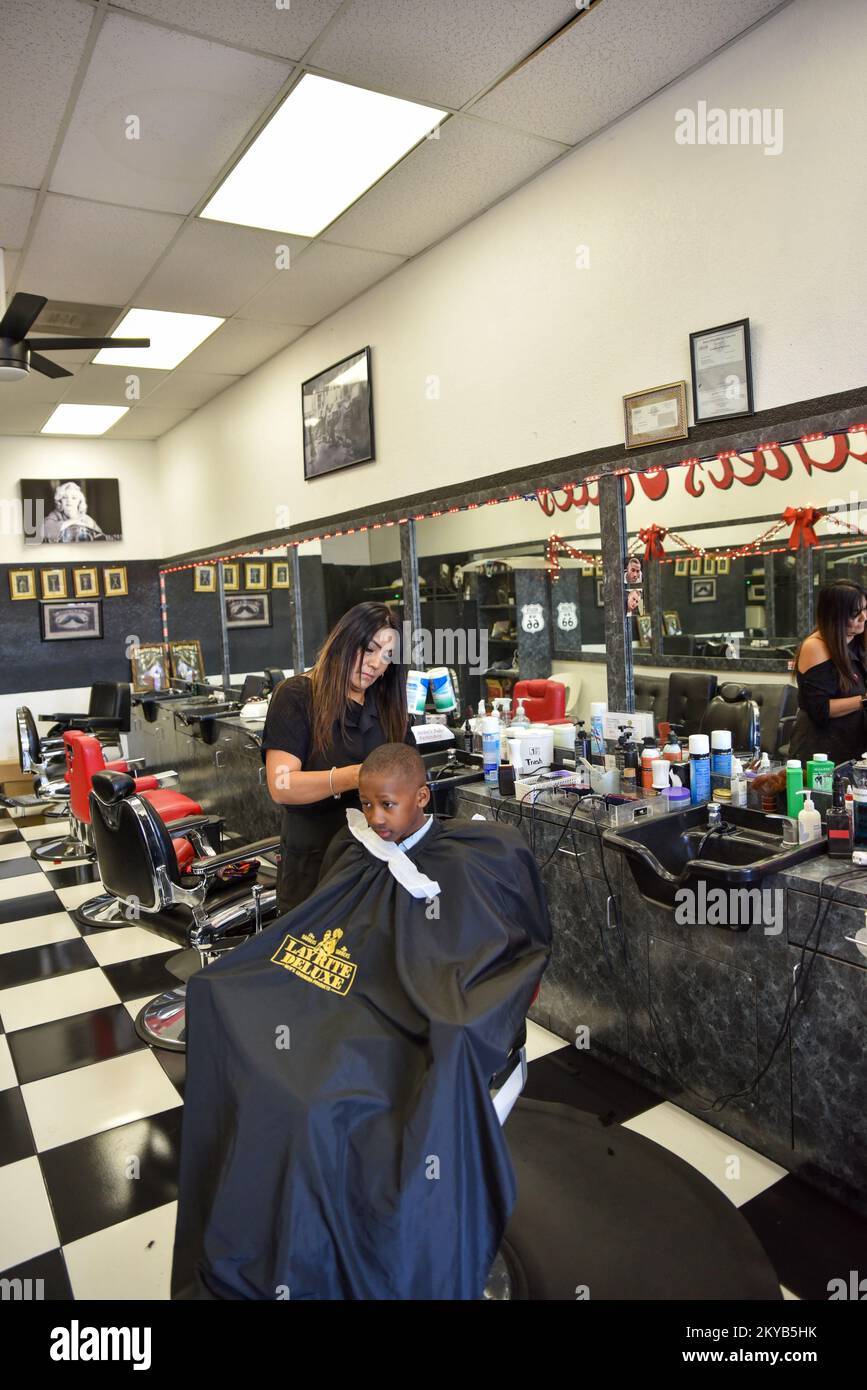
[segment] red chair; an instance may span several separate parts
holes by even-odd
[[[518,699],[524,697],[524,710],[530,722],[554,725],[573,722],[565,716],[566,694],[566,687],[559,682],[544,678],[521,680],[516,683],[512,692],[513,700],[512,710],[513,715],[518,706]]]
[[[135,776],[134,768],[127,760],[121,759],[106,763],[101,742],[94,736],[80,731],[68,730],[63,736],[66,755],[65,780],[69,786],[69,834],[61,839],[41,843],[33,852],[33,857],[42,861],[94,859],[90,831],[91,818],[89,795],[94,774],[108,769]],[[162,782],[174,778],[177,774],[164,772],[156,774],[144,774],[136,777],[136,787],[145,795],[161,818],[167,823],[202,814],[201,806],[177,791],[163,789]]]

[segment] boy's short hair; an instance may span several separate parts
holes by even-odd
[[[425,785],[427,780],[425,765],[417,749],[407,744],[399,743],[386,743],[376,748],[365,758],[360,771],[360,777],[368,775],[387,775],[396,776],[419,787]]]

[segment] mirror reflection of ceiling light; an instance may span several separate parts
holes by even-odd
[[[70,404],[59,404],[40,431],[44,434],[100,435],[104,433],[122,417],[129,410],[129,406]]]
[[[149,337],[152,345],[146,349],[101,349],[92,361],[96,364],[137,367],[159,370],[172,370],[219,327],[225,322],[225,318],[159,310],[131,308],[111,336],[120,338],[135,337]]]
[[[305,236],[316,236],[444,119],[448,112],[307,73],[296,85],[202,210],[203,218]]]

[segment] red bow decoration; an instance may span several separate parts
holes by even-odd
[[[811,507],[804,507],[800,508],[788,507],[783,514],[783,520],[792,527],[788,542],[788,549],[798,549],[802,544],[806,547],[814,546],[819,542],[813,526],[820,518],[822,514],[819,510]]]
[[[664,553],[662,545],[662,541],[667,534],[667,530],[654,523],[650,528],[643,528],[639,530],[638,537],[645,544],[644,561],[646,562],[652,559],[659,559],[663,557]]]

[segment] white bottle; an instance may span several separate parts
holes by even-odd
[[[798,816],[798,833],[799,843],[805,843],[821,838],[821,817],[819,812],[813,805],[810,789],[804,789],[795,793],[804,797],[804,805]]]
[[[747,782],[741,761],[733,757],[732,766],[732,773],[730,782],[731,798],[731,806],[746,806],[747,796]]]

